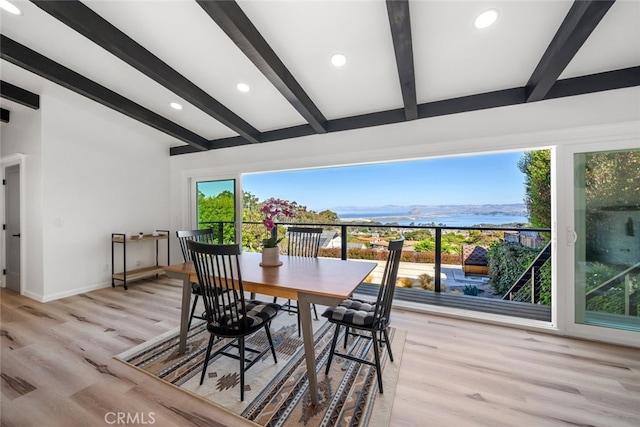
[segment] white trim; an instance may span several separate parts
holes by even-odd
[[[38,301],[44,303],[60,299],[82,294],[101,289],[112,288],[110,279],[109,281],[94,285],[70,290],[53,294],[49,294],[44,297],[40,295],[36,296],[32,294],[29,295],[25,294],[25,295]],[[118,290],[119,286],[115,286],[115,290]]]
[[[540,331],[553,334],[559,334],[559,332],[550,322],[520,318],[495,314],[442,306],[430,305],[401,300],[394,300],[393,305],[394,309],[404,310],[469,320],[475,320],[498,325],[522,329]]]
[[[26,209],[26,162],[27,156],[21,153],[17,153],[4,157],[0,158],[0,169],[4,180],[6,169],[11,166],[19,165],[20,169],[19,173],[20,181],[20,233],[21,237],[20,246],[20,295],[24,295],[26,290],[27,252],[27,240],[28,236],[26,224],[27,224]],[[6,266],[6,230],[2,235],[2,261],[2,265]],[[4,205],[5,189],[3,184],[0,196]],[[5,223],[6,217],[5,209],[2,209],[2,222]],[[5,276],[2,274],[2,287],[6,286]]]

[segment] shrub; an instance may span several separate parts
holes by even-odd
[[[551,305],[551,282],[552,284],[551,275],[551,263],[547,261],[541,268],[539,273],[541,276],[541,286],[539,298],[539,303],[545,305]]]
[[[490,284],[497,295],[504,295],[511,287],[526,269],[537,254],[538,250],[526,247],[518,243],[512,242],[501,242],[497,241],[490,244],[487,256],[488,260]]]
[[[401,277],[397,279],[396,286],[402,287],[405,288],[412,288],[413,286],[413,280],[409,278],[405,277]]]
[[[618,283],[611,286],[607,289],[601,289],[601,293],[588,299],[586,303],[586,310],[591,311],[624,315],[625,313],[625,288],[624,283]],[[596,288],[618,274],[620,269],[615,267],[597,262],[592,262],[587,264],[585,275],[587,292]],[[637,292],[638,275],[631,275],[632,288],[631,293]],[[632,303],[631,311],[633,312],[634,308]]]
[[[417,279],[419,284],[419,287],[426,290],[434,290],[435,282],[434,283],[434,278],[430,275],[426,273],[423,273],[419,275]]]
[[[473,285],[465,285],[462,290],[463,294],[465,295],[474,296],[478,296],[479,292],[477,286]]]

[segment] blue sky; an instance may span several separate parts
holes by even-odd
[[[344,206],[423,205],[501,204],[524,203],[524,176],[516,166],[523,152],[507,153],[411,161],[298,171],[275,172],[243,175],[243,188],[262,200],[274,197],[295,201],[311,210],[318,211]]]

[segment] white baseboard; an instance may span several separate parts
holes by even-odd
[[[25,291],[25,295],[35,299],[41,302],[48,302],[63,298],[85,293],[108,287],[111,287],[111,282],[109,281],[107,282],[90,286],[57,293],[38,298],[31,297]]]

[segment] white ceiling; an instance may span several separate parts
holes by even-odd
[[[241,8],[327,120],[404,108],[386,6],[384,0],[338,1],[276,1],[238,0]],[[411,30],[418,104],[525,86],[572,5],[571,0],[451,1],[410,0]],[[87,6],[261,132],[303,125],[307,122],[274,86],[194,0],[85,1]],[[237,133],[64,24],[29,1],[10,0],[24,12],[20,17],[0,11],[0,26],[2,34],[209,140],[234,137]],[[561,75],[560,79],[640,66],[640,0],[617,0]],[[5,81],[43,96],[54,84],[3,59],[0,63],[0,77]],[[479,12],[490,8],[498,8],[500,15],[495,25],[484,30],[473,28],[473,19]],[[344,68],[334,68],[328,60],[335,52],[345,53],[349,60]],[[238,81],[250,84],[251,92],[242,94],[235,88]],[[173,100],[185,105],[182,111],[172,110],[169,105]],[[10,110],[18,104],[2,99],[2,107]],[[185,143],[162,134],[175,147]]]

